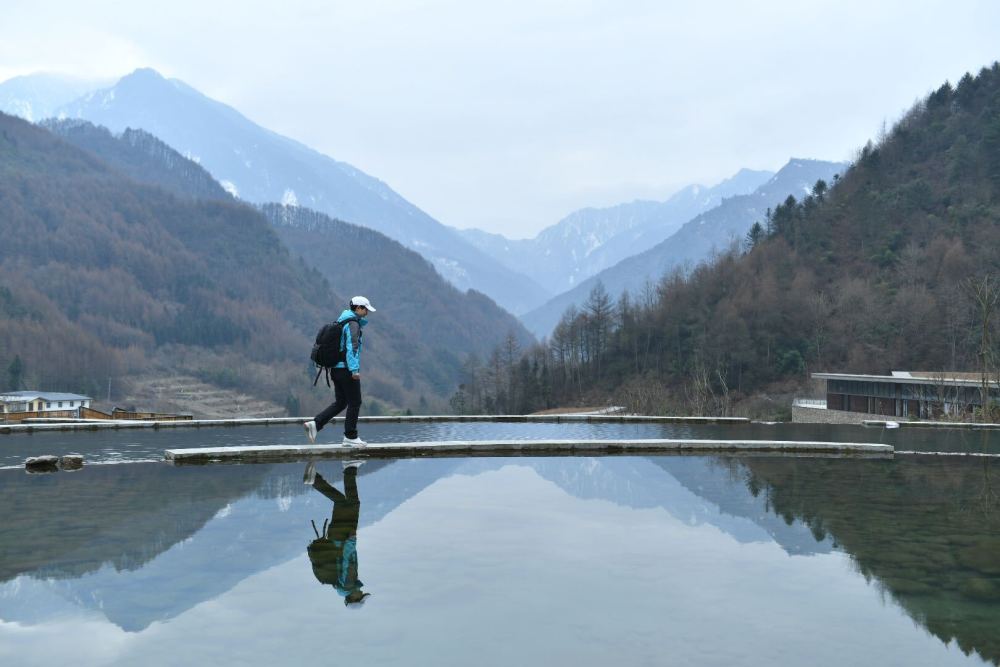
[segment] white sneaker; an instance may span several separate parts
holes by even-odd
[[[303,483],[307,485],[311,485],[314,483],[316,475],[316,464],[313,462],[309,462],[305,470],[303,477]]]
[[[358,468],[364,464],[364,460],[350,460],[348,461],[344,461],[342,465],[344,470],[345,471],[351,468]]]
[[[345,436],[342,442],[342,444],[346,446],[359,447],[363,447],[367,445],[367,442],[363,440],[359,437],[353,438],[349,438]]]
[[[314,419],[309,421],[305,422],[303,426],[310,443],[315,445],[317,434],[317,430],[316,425]]]

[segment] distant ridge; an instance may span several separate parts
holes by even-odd
[[[752,193],[728,198],[714,208],[702,213],[685,224],[667,239],[640,254],[627,258],[584,281],[574,288],[552,299],[521,318],[537,337],[548,336],[569,306],[582,304],[592,289],[600,282],[614,299],[626,291],[636,296],[647,282],[655,285],[662,277],[675,269],[694,266],[710,257],[713,252],[725,252],[734,241],[741,242],[752,224],[763,219],[768,208],[774,207],[790,195],[800,198],[809,192],[817,180],[833,181],[833,175],[846,170],[846,164],[815,160],[792,158],[787,164]]]
[[[58,108],[76,99],[85,94],[108,85],[114,81],[100,79],[90,80],[49,73],[38,73],[29,75],[14,77],[0,83],[0,112],[18,116],[33,123],[55,115]]]
[[[593,275],[627,257],[645,251],[668,237],[683,224],[698,214],[717,206],[724,198],[749,193],[773,176],[773,172],[742,169],[732,177],[712,187],[693,185],[685,187],[664,201],[638,200],[609,207],[579,209],[557,223],[543,230],[533,239],[515,240],[473,229],[459,232],[469,241],[509,267],[558,290],[568,290]]]
[[[388,185],[345,163],[334,160],[299,143],[258,126],[232,108],[211,99],[179,80],[164,78],[152,69],[140,69],[121,79],[114,86],[90,93],[56,110],[59,116],[85,119],[119,133],[130,127],[147,131],[205,167],[229,192],[251,203],[280,202],[304,206],[350,222],[378,230],[426,257],[445,278],[461,289],[476,288],[507,308],[521,307],[526,303],[541,303],[550,293],[536,282],[501,265],[393,191]]]

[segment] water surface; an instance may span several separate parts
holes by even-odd
[[[994,459],[918,458],[879,460],[701,456],[623,457],[424,459],[366,462],[357,478],[361,512],[356,537],[356,576],[370,596],[359,610],[345,606],[342,591],[315,570],[308,549],[331,516],[332,501],[301,481],[304,464],[179,467],[156,463],[87,467],[81,472],[40,476],[7,469],[0,476],[0,665],[82,665],[299,664],[321,659],[360,665],[552,665],[955,665],[998,664],[1000,654],[1000,505]],[[340,463],[321,460],[318,470],[335,488],[345,490]],[[286,429],[261,429],[199,431],[237,439]]]
[[[1000,431],[977,431],[958,429],[898,429],[870,428],[859,426],[785,423],[773,424],[756,423],[723,425],[591,423],[447,423],[362,423],[359,428],[362,436],[370,442],[397,442],[450,440],[691,438],[696,439],[765,439],[883,443],[905,450],[928,451],[967,451],[1000,453]],[[129,461],[161,461],[165,449],[222,446],[307,444],[300,425],[263,426],[83,431],[41,431],[33,433],[0,433],[0,467],[20,467],[27,456],[76,452],[84,454],[89,462],[114,463]],[[321,431],[318,441],[322,443],[340,443],[343,425],[337,421]]]

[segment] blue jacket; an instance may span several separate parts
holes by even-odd
[[[359,320],[355,322],[350,322],[347,326],[343,327],[340,348],[346,351],[346,362],[339,362],[334,368],[346,368],[352,373],[360,373],[360,359],[362,344],[361,328],[367,324],[367,319],[359,318],[349,309],[345,309],[338,318],[338,323],[353,318]]]

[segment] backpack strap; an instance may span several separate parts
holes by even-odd
[[[363,331],[360,326],[360,319],[356,317],[352,317],[338,322],[342,328],[340,345],[339,350],[342,354],[344,358],[343,360],[346,364],[346,347],[344,335],[344,330],[348,331],[348,336],[350,335],[348,326],[350,322],[357,322],[359,325],[359,340],[361,339]]]
[[[317,385],[319,377],[325,373],[326,381],[328,388],[331,386],[330,379],[330,370],[328,367],[324,367],[320,366],[318,370],[315,378],[313,384],[314,388]]]

